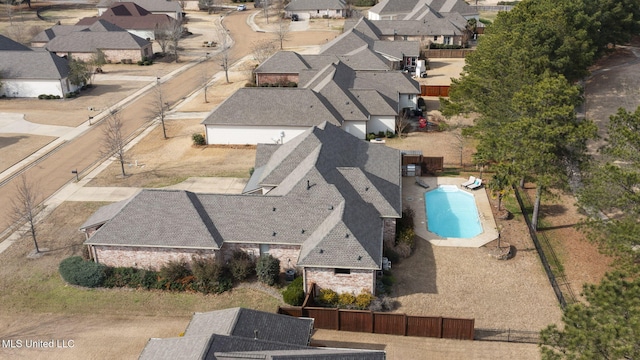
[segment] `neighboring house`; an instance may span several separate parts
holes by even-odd
[[[321,47],[320,54],[327,55],[341,55],[350,54],[359,49],[368,48],[382,56],[391,64],[391,68],[395,70],[401,70],[405,68],[405,64],[410,63],[415,63],[419,58],[421,45],[419,41],[390,41],[382,37],[380,30],[375,27],[371,21],[361,18],[355,25],[333,40]]]
[[[233,144],[286,143],[315,125],[327,121],[337,126],[341,126],[342,122],[340,118],[321,97],[309,89],[280,87],[276,88],[241,88],[226,99],[209,113],[202,123],[205,127],[207,144]]]
[[[458,13],[467,19],[474,18],[479,21],[479,16],[478,12],[463,0],[380,0],[376,5],[369,9],[367,16],[369,20],[422,20],[426,13],[435,12],[442,14],[453,13]]]
[[[111,5],[103,14],[98,17],[88,17],[80,20],[75,25],[91,25],[99,20],[105,20],[120,27],[137,36],[144,39],[151,40],[155,39],[155,30],[170,27],[174,24],[176,20],[165,14],[153,14],[140,6],[132,2],[116,2]]]
[[[196,194],[187,191],[143,190],[131,199],[95,213],[81,226],[81,230],[92,235],[85,241],[92,260],[111,266],[128,266],[157,269],[170,261],[190,260],[194,257],[213,257],[226,261],[237,249],[256,256],[269,254],[280,260],[281,270],[294,269],[303,276],[305,290],[314,282],[318,289],[330,288],[338,292],[375,292],[377,272],[382,269],[383,239],[395,238],[395,223],[402,211],[400,161],[400,151],[362,141],[328,122],[307,130],[288,143],[258,145],[255,169],[242,195]]]
[[[271,80],[278,80],[277,76],[282,76],[281,80],[298,81],[298,88],[276,88],[272,87],[239,89],[211,112],[202,123],[205,127],[207,144],[240,144],[277,143],[287,142],[310,127],[327,120],[360,139],[365,139],[368,133],[395,132],[396,117],[406,108],[415,109],[420,91],[418,83],[407,74],[395,71],[356,71],[338,59],[319,69],[306,69],[297,74],[271,73]],[[301,57],[294,53],[289,53],[277,58],[292,60],[294,67],[307,66],[308,62],[301,63]]]
[[[106,61],[115,63],[127,59],[138,61],[153,55],[152,46],[150,42],[127,31],[105,20],[99,20],[89,26],[68,26],[73,31],[68,31],[62,26],[46,30],[37,35],[32,42],[42,42],[46,37],[54,36],[45,46],[47,50],[61,56],[86,61],[90,60],[99,49],[104,54]]]
[[[170,16],[174,19],[179,20],[183,19],[183,10],[179,1],[159,0],[132,0],[132,2],[147,10],[152,14],[157,14]],[[103,15],[113,4],[123,1],[117,0],[100,0],[96,6],[98,10],[98,16]]]
[[[381,40],[398,42],[403,40],[416,41],[420,43],[421,47],[425,47],[432,43],[451,45],[466,45],[462,42],[467,41],[471,38],[469,37],[465,39],[465,31],[467,24],[467,20],[459,14],[455,13],[444,17],[440,14],[436,14],[429,19],[417,20],[381,20],[373,21],[364,19],[356,25],[355,30],[361,30],[365,27],[372,28],[378,33]]]
[[[139,360],[163,360],[186,359],[200,360],[211,359],[265,359],[278,360],[283,359],[338,360],[384,360],[386,356],[384,351],[351,349],[309,347],[314,319],[293,317],[242,308],[233,308],[203,313],[195,313],[183,336],[175,338],[161,339],[154,338],[150,339],[140,355]]]
[[[13,97],[37,97],[42,94],[63,96],[68,93],[76,90],[77,86],[71,84],[68,79],[69,71],[68,61],[44,50],[33,50],[4,36],[0,35],[0,96]]]
[[[290,17],[294,14],[298,15],[300,19],[319,18],[343,18],[348,16],[348,6],[345,0],[291,0],[284,8],[286,17]]]

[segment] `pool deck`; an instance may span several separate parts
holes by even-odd
[[[416,184],[415,177],[404,177],[402,186],[403,206],[405,207],[409,206],[415,211],[415,229],[416,235],[428,241],[432,244],[438,246],[469,247],[473,247],[477,248],[497,239],[499,234],[488,197],[487,193],[483,185],[479,190],[470,190],[458,186],[468,179],[449,177],[419,177],[423,182],[429,185],[428,190]],[[479,235],[472,238],[445,238],[428,231],[424,195],[428,191],[435,189],[440,185],[457,185],[459,189],[474,195],[479,214],[480,221],[484,231]]]

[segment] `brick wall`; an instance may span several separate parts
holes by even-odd
[[[173,248],[123,247],[125,246],[107,246],[91,245],[90,253],[96,261],[107,266],[118,267],[133,267],[151,270],[158,270],[164,265],[170,262],[183,260],[189,262],[194,256],[199,257],[207,257],[212,258],[216,256],[214,250],[181,249]]]
[[[269,254],[275,258],[280,259],[280,268],[283,272],[289,268],[295,268],[297,265],[297,261],[300,251],[300,246],[294,245],[275,245],[271,244],[269,247]],[[240,250],[250,254],[256,257],[260,255],[260,248],[259,244],[251,244],[231,243],[225,242],[223,245],[221,250],[223,258],[227,261],[230,259],[234,251]]]
[[[363,289],[375,295],[375,271],[369,270],[352,269],[350,274],[335,274],[333,268],[305,268],[305,285],[308,290],[310,283],[316,283],[318,292],[321,289],[330,289],[339,293],[349,292],[358,295]]]
[[[267,83],[271,84],[276,83],[286,84],[286,83],[290,82],[299,83],[299,75],[290,73],[286,74],[265,73],[261,74],[258,72],[256,80],[258,85]]]

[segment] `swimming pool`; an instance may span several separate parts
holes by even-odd
[[[442,237],[451,238],[471,238],[476,236],[483,231],[478,214],[475,199],[473,195],[461,190],[455,185],[441,185],[436,189],[425,193],[425,203],[428,226],[428,230]]]

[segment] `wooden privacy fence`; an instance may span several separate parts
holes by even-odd
[[[434,173],[438,171],[444,171],[444,157],[422,157],[422,161],[420,165],[421,165],[422,174],[430,173]]]
[[[302,306],[304,307],[278,307],[278,313],[298,317],[308,317],[314,319],[314,328],[358,332],[424,337],[470,340],[474,340],[474,319],[461,319],[437,317],[413,316],[395,313],[384,313],[361,310],[352,310]]]
[[[425,58],[429,59],[434,58],[465,58],[469,54],[475,50],[471,49],[423,49],[421,52],[421,58]]]
[[[449,91],[450,86],[446,85],[420,85],[421,91],[421,96],[445,97],[448,97]]]

